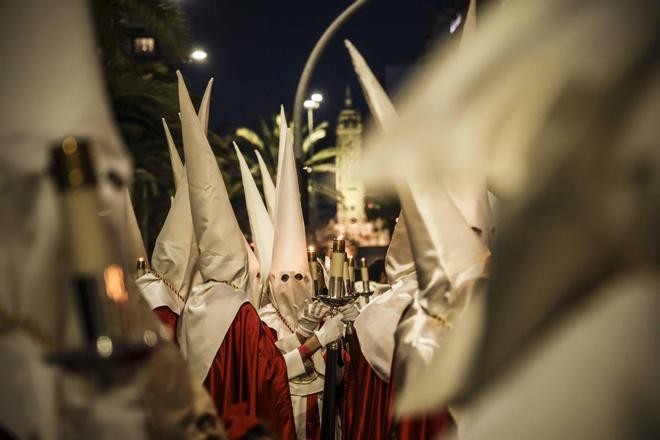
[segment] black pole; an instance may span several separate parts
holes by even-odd
[[[340,342],[336,341],[329,345],[326,354],[326,364],[323,397],[323,402],[321,426],[321,440],[335,440],[335,433],[338,403],[337,383],[338,373],[338,368],[341,352]]]
[[[303,213],[306,221],[309,225],[308,186],[308,176],[306,172],[302,172],[302,116],[303,102],[308,88],[309,82],[320,57],[328,44],[337,32],[350,17],[370,0],[356,0],[337,17],[325,31],[317,42],[309,56],[302,72],[297,88],[295,97],[293,114],[294,134],[294,151],[299,172],[300,177],[299,181]]]

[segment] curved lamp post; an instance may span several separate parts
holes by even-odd
[[[308,58],[301,75],[297,88],[295,97],[293,113],[294,135],[294,151],[297,162],[300,179],[303,211],[308,221],[308,202],[307,179],[306,173],[301,173],[300,166],[300,161],[302,157],[302,130],[303,102],[307,93],[307,89],[312,75],[319,60],[327,45],[332,39],[337,32],[353,14],[363,7],[370,0],[356,0],[337,17],[325,31],[317,42]]]

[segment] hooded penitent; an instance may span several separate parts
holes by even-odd
[[[391,288],[368,304],[354,322],[363,355],[371,367],[382,380],[389,381],[395,345],[394,332],[403,312],[408,306],[417,287],[414,262],[408,236],[404,212],[402,209],[395,227],[387,252],[385,265],[388,282]],[[356,48],[347,39],[345,42],[371,112],[381,129],[386,131],[398,116],[389,98]]]
[[[285,143],[281,161],[280,179],[277,188],[277,204],[272,256],[269,283],[273,305],[291,328],[295,328],[297,324],[298,312],[306,299],[311,299],[312,286],[306,252],[307,251],[305,233],[296,168],[290,135]]]
[[[152,309],[163,306],[167,306],[175,313],[180,315],[190,290],[197,257],[197,249],[194,245],[194,236],[187,184],[187,178],[184,170],[181,179],[178,183],[178,188],[163,226],[157,238],[152,257],[152,271],[139,278],[136,283]],[[174,149],[174,154],[178,155]]]
[[[386,132],[390,126],[398,120],[398,116],[391,101],[362,56],[349,40],[345,40],[345,44],[348,50],[356,73],[370,110],[382,131]],[[393,233],[386,257],[386,272],[389,284],[392,285],[404,276],[414,272],[415,268],[412,256],[411,249],[407,233],[406,221],[402,211]]]
[[[186,172],[166,121],[162,119],[163,126],[168,148],[175,186],[182,191],[177,190],[164,224],[157,239],[152,256],[152,271],[139,279],[136,283],[152,308],[166,306],[179,316],[196,278],[199,279],[199,273],[197,269],[198,251],[193,229]],[[208,84],[200,107],[198,119],[208,121],[210,96],[213,80],[211,79]]]
[[[101,432],[108,438],[140,438],[166,435],[178,437],[204,435],[196,425],[209,398],[202,396],[193,404],[191,383],[177,349],[167,341],[160,342],[147,363],[137,359],[130,367],[134,375],[118,384],[111,378],[101,389],[94,386],[80,386],[82,378],[73,376],[70,370],[55,368],[45,360],[47,352],[80,344],[80,310],[66,279],[70,274],[61,205],[48,171],[52,145],[66,136],[73,135],[89,142],[103,216],[111,226],[110,245],[118,250],[125,198],[124,187],[130,182],[131,166],[115,127],[106,98],[89,2],[70,0],[56,4],[47,1],[21,2],[2,8],[0,34],[3,40],[12,43],[0,46],[0,53],[12,72],[0,79],[1,102],[0,141],[0,204],[3,214],[0,218],[0,278],[3,284],[0,294],[3,328],[0,338],[0,360],[4,372],[0,381],[0,423],[3,433],[12,437],[50,439],[65,436],[92,436]],[[134,320],[120,324],[125,331],[144,334],[145,329],[158,333],[160,328],[153,314],[139,296],[131,292],[125,310]],[[203,414],[205,420],[215,417],[212,410]]]
[[[255,246],[255,252],[260,264],[262,279],[266,279],[270,271],[274,234],[272,222],[265,207],[254,179],[242,154],[235,144],[236,151],[239,161],[246,204],[252,236]],[[261,292],[258,292],[259,297],[250,300],[255,307],[259,307]]]
[[[181,110],[182,126],[190,202],[193,215],[193,224],[200,253],[199,268],[205,282],[214,281],[227,284],[240,291],[244,290],[247,278],[247,253],[245,247],[245,241],[234,214],[226,188],[215,157],[195,113],[182,77],[179,72],[179,95]]]
[[[258,150],[255,150],[255,154],[257,158],[261,175],[265,201],[267,209],[271,219],[271,224],[274,220],[276,201],[276,189],[266,163]]]
[[[198,265],[203,282],[194,287],[186,304],[182,318],[179,343],[193,373],[200,383],[205,380],[212,362],[238,310],[247,300],[245,292],[248,279],[248,251],[246,242],[234,214],[218,165],[193,106],[181,74],[177,71],[186,171],[195,238],[198,244],[199,254]]]

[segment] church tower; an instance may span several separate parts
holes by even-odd
[[[365,193],[364,186],[357,172],[357,168],[361,157],[362,143],[362,124],[361,115],[353,106],[350,89],[347,85],[344,107],[339,114],[336,131],[336,143],[338,151],[336,158],[336,189],[339,196],[337,208],[337,222],[347,228],[353,224],[365,222]]]

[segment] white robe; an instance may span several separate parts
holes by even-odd
[[[263,322],[276,331],[278,340],[276,344],[284,356],[286,362],[297,439],[306,439],[307,403],[307,395],[318,394],[319,421],[321,419],[322,407],[322,394],[324,385],[325,363],[321,350],[317,350],[313,355],[312,359],[316,373],[309,377],[305,374],[305,369],[299,352],[297,348],[301,345],[296,335],[290,331],[278,316],[272,303],[260,308],[259,314]]]

